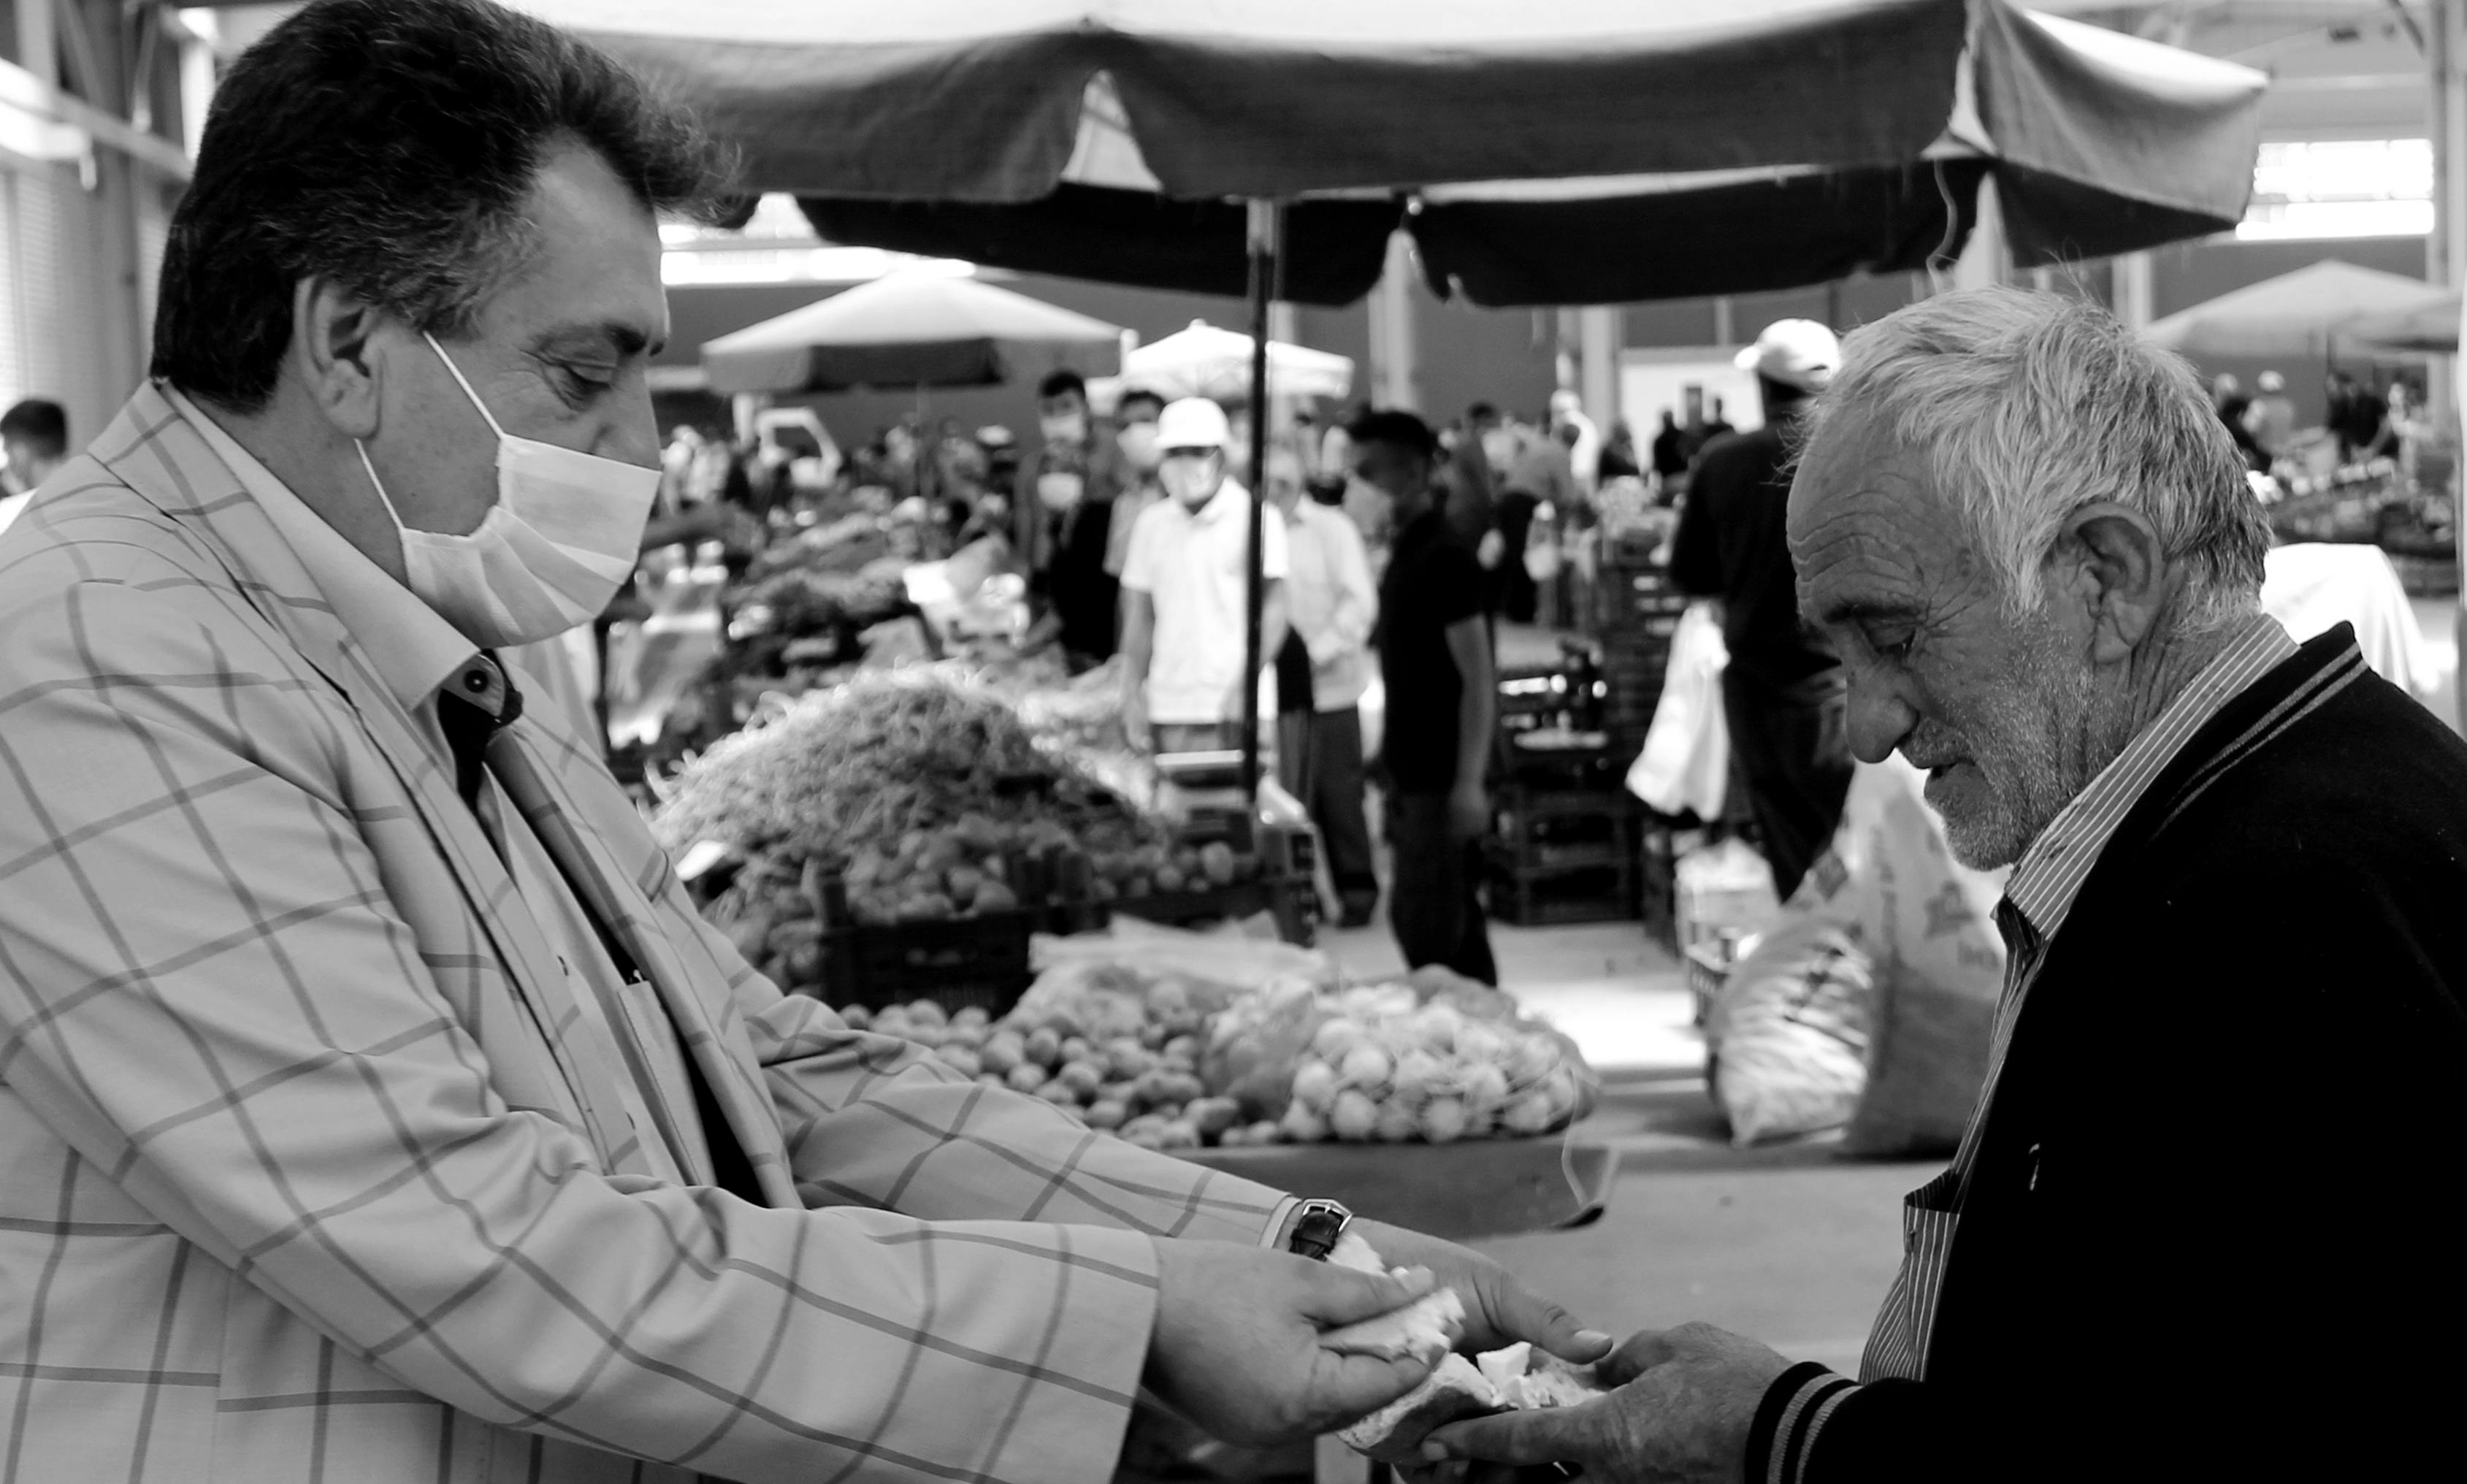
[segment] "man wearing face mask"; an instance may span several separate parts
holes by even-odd
[[[1024,645],[1031,650],[1058,641],[1075,673],[1098,665],[1117,652],[1119,582],[1105,562],[1121,476],[1120,461],[1109,438],[1098,437],[1092,424],[1084,381],[1077,372],[1062,368],[1048,374],[1039,386],[1040,443],[1021,463],[1013,498],[1014,547],[1030,577],[1030,597],[1043,612]]]
[[[723,185],[700,133],[600,52],[486,0],[317,0],[235,61],[221,82],[164,257],[151,378],[0,545],[0,1476],[14,1480],[627,1484],[936,1476],[1024,1481],[1105,1477],[1143,1389],[1221,1436],[1257,1444],[1325,1432],[1415,1385],[1428,1367],[1325,1348],[1321,1331],[1401,1307],[1432,1281],[1356,1273],[1296,1255],[1343,1229],[1343,1211],[1098,1136],[1039,1100],[989,1091],[764,979],[706,924],[596,749],[498,657],[598,613],[631,565],[659,477],[647,365],[668,333],[657,212],[695,210]],[[1483,1311],[1468,1344],[1535,1338],[1586,1361],[1607,1348],[1461,1248],[1366,1223],[1391,1260],[1439,1272]]]
[[[1209,751],[1237,747],[1246,691],[1258,682],[1247,660],[1247,582],[1251,493],[1228,476],[1229,420],[1217,403],[1193,396],[1167,405],[1160,418],[1158,439],[1163,455],[1158,477],[1166,498],[1141,515],[1122,573],[1124,618],[1123,717],[1127,736],[1163,752]],[[1272,658],[1283,641],[1287,545],[1281,520],[1260,522],[1260,567],[1264,588],[1259,655]]]
[[[1157,424],[1166,404],[1162,395],[1143,388],[1123,390],[1117,401],[1115,419],[1117,425],[1116,445],[1120,460],[1121,483],[1109,527],[1105,571],[1119,580],[1127,559],[1131,535],[1142,513],[1165,498],[1156,475],[1163,457],[1157,439]]]

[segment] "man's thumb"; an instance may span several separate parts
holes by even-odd
[[[1302,1304],[1303,1315],[1323,1329],[1352,1324],[1392,1314],[1429,1294],[1437,1286],[1435,1274],[1427,1268],[1407,1269],[1400,1274],[1376,1274],[1323,1263],[1311,1265],[1312,1272]]]

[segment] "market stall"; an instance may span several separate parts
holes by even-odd
[[[1252,403],[1266,405],[1269,302],[1351,303],[1378,279],[1392,231],[1412,231],[1432,286],[1485,304],[1587,304],[1775,288],[1950,260],[1974,223],[1979,186],[1992,175],[2016,257],[2041,262],[2145,247],[2230,226],[2249,196],[2263,74],[1991,0],[1757,0],[1709,25],[1699,6],[1474,0],[1232,10],[1201,0],[1036,5],[948,0],[847,13],[748,0],[684,12],[665,0],[525,0],[660,79],[744,146],[751,188],[792,191],[826,238],[1108,281],[1245,294],[1252,302]],[[1250,650],[1256,669],[1260,597],[1254,511]],[[1243,728],[1244,783],[1257,779],[1256,713]],[[1251,466],[1265,462],[1266,418],[1253,419]]]

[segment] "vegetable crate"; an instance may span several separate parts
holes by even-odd
[[[1487,848],[1490,913],[1499,920],[1519,925],[1616,921],[1638,915],[1638,824],[1642,813],[1633,798],[1617,790],[1551,790],[1510,786],[1499,794],[1496,832]]]
[[[1041,912],[1020,911],[918,923],[845,925],[824,934],[822,983],[797,986],[836,1005],[854,1003],[872,1009],[932,998],[949,1011],[977,1006],[997,1017],[1012,1008],[1030,982],[1030,939],[1046,926]]]
[[[1495,852],[1507,869],[1631,865],[1638,854],[1636,828],[1641,806],[1622,790],[1591,789],[1560,790],[1510,787],[1500,791],[1496,815]]]
[[[1505,867],[1494,857],[1488,887],[1488,914],[1495,920],[1517,926],[1541,926],[1629,920],[1637,916],[1635,867],[1626,864],[1562,866]]]
[[[1300,874],[1278,874],[1202,890],[1056,906],[1052,914],[1054,931],[1068,933],[1102,929],[1117,913],[1162,925],[1181,927],[1249,918],[1264,912],[1272,917],[1283,941],[1306,947],[1315,939],[1319,908],[1315,880],[1306,868]]]
[[[1679,953],[1676,861],[1704,842],[1705,831],[1692,823],[1693,816],[1675,818],[1647,811],[1639,829],[1640,854],[1641,916],[1646,937],[1675,956]]]

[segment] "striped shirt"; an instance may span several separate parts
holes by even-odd
[[[1924,1379],[1941,1287],[1968,1180],[2022,1005],[2076,898],[2118,827],[2192,738],[2243,692],[2298,651],[2277,620],[2258,615],[2240,627],[2226,646],[2033,842],[2010,877],[1996,917],[2008,950],[2005,982],[1995,1020],[1988,1074],[1976,1109],[1950,1168],[1905,1200],[1905,1260],[1871,1333],[1857,1384],[1813,1363],[1794,1367],[1774,1388],[1760,1413],[1777,1424],[1766,1447],[1751,1450],[1768,1484],[1798,1484],[1822,1427],[1860,1384],[1890,1379]]]

